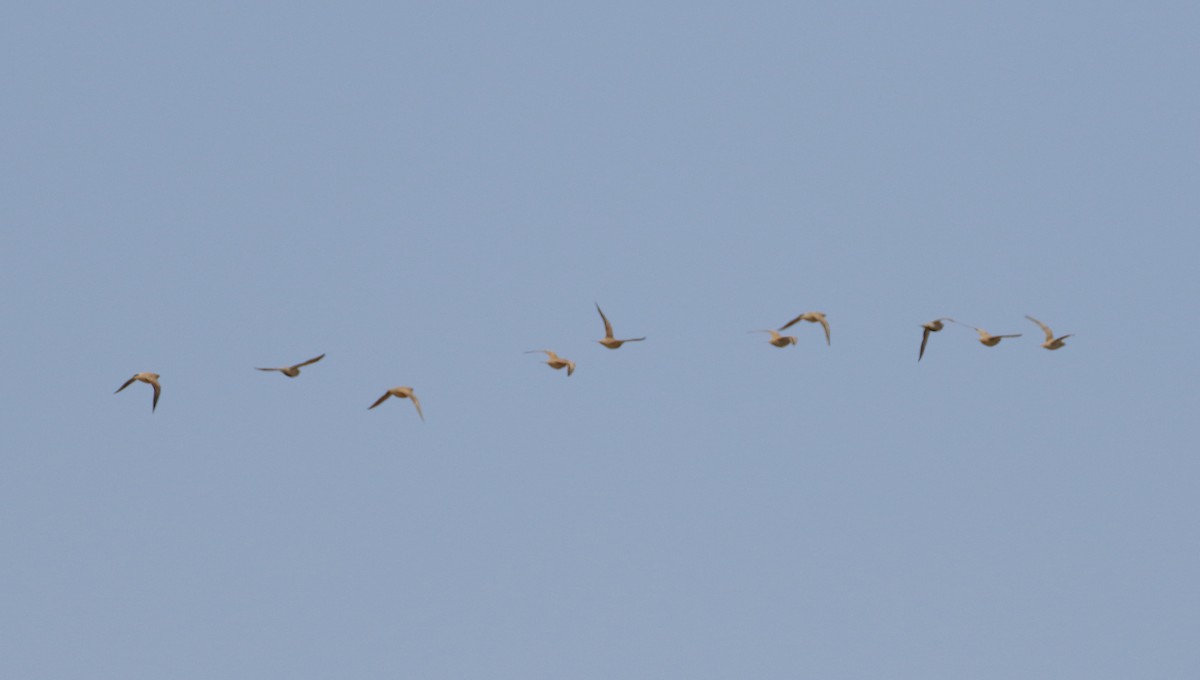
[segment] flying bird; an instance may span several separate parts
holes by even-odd
[[[1040,326],[1046,336],[1046,340],[1041,346],[1048,350],[1056,350],[1065,346],[1064,340],[1074,334],[1068,334],[1055,338],[1053,333],[1050,328],[1043,323],[1032,316],[1026,315],[1026,318]]]
[[[279,368],[258,368],[255,370],[266,371],[278,371],[290,378],[294,378],[300,374],[300,368],[317,362],[324,358],[324,353],[316,357],[300,363],[291,366]]]
[[[783,336],[778,331],[769,329],[759,330],[751,331],[748,333],[768,333],[771,335],[770,344],[780,348],[797,344],[797,338],[794,336]]]
[[[805,312],[783,325],[777,330],[782,331],[801,321],[816,323],[820,323],[824,329],[827,341],[827,345],[831,345],[830,338],[830,328],[824,312]]]
[[[386,392],[367,409],[370,410],[378,406],[390,397],[406,398],[411,399],[422,421],[424,420],[420,402],[414,392],[412,387],[404,386],[391,388]]]
[[[119,388],[113,394],[117,394],[136,381],[147,383],[153,387],[152,413],[156,410],[156,406],[161,392],[161,387],[158,381],[160,377],[159,374],[144,372],[136,374],[128,380]]]
[[[548,358],[545,363],[554,369],[559,369],[566,368],[568,376],[572,375],[575,368],[575,363],[567,359],[561,358],[554,352],[550,350],[532,350],[524,353],[537,353],[541,352],[546,354]]]
[[[940,318],[922,325],[923,330],[923,338],[920,347],[918,361],[920,361],[923,356],[930,334],[934,332],[940,332],[944,327],[944,321],[954,322],[953,319],[947,317],[945,318]]]
[[[596,307],[604,323],[605,329],[605,337],[597,342],[607,348],[613,350],[617,349],[627,342],[645,341],[645,337],[618,340],[614,336],[612,325],[599,307],[597,302]]]
[[[979,335],[979,341],[984,345],[990,347],[997,345],[1003,338],[1010,338],[1021,337],[1022,334],[996,335],[995,336],[991,335],[982,329],[971,326],[967,326],[975,330]]]

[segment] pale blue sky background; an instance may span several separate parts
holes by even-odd
[[[14,3],[0,15],[1,308],[7,366],[0,394],[0,678],[1182,678],[1200,673],[1200,546],[1194,340],[1200,173],[1200,10],[1195,3],[427,3]],[[832,348],[806,323],[798,346],[779,351],[748,332],[815,308],[830,315]],[[1024,337],[987,350],[960,326],[935,335],[918,366],[919,323],[944,315]],[[650,337],[613,353],[600,347],[599,301],[621,334]],[[407,401],[365,408],[393,385],[414,385],[429,419],[421,424]],[[546,346],[579,363],[571,379],[522,351]],[[163,374],[158,413],[144,384],[111,392],[138,370]],[[1025,313],[1077,337],[1051,354]],[[300,360],[329,353],[295,380],[251,370]]]

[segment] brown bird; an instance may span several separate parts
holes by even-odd
[[[1053,333],[1050,328],[1043,323],[1032,316],[1026,315],[1026,318],[1032,321],[1042,328],[1047,340],[1041,346],[1048,350],[1056,350],[1065,346],[1064,340],[1074,334],[1068,334],[1055,338]]]
[[[575,363],[567,359],[561,358],[554,352],[550,350],[532,350],[524,353],[545,353],[548,358],[545,363],[554,369],[559,369],[566,368],[568,376],[572,375],[575,368]]]
[[[136,374],[124,383],[114,394],[119,393],[134,382],[139,381],[152,385],[153,390],[152,413],[156,410],[157,401],[159,400],[161,389],[158,379],[160,378],[159,374],[144,372]]]
[[[324,358],[324,354],[300,363],[291,366],[279,368],[258,368],[255,370],[266,371],[278,371],[288,377],[293,378],[300,374],[300,368],[317,362]]]
[[[796,336],[783,336],[778,331],[769,329],[759,330],[751,331],[748,333],[768,333],[771,335],[770,344],[780,348],[798,344]]]
[[[827,341],[827,345],[831,345],[830,338],[830,328],[827,320],[823,312],[807,312],[798,316],[785,324],[778,329],[780,332],[801,321],[820,323],[824,329]]]
[[[615,339],[613,329],[611,324],[599,307],[597,302],[596,307],[604,323],[605,329],[605,337],[597,342],[609,349],[614,350],[622,346],[626,342],[630,342],[645,341],[645,337],[626,339],[621,340]]]
[[[414,392],[412,387],[404,386],[391,388],[386,392],[367,409],[370,410],[378,406],[390,397],[407,398],[412,401],[422,421],[424,420],[420,402]]]
[[[920,346],[918,362],[923,356],[927,342],[932,332],[940,332],[944,327],[944,321],[954,322],[953,319],[947,317],[945,318],[940,318],[922,325],[923,330],[923,338]]]
[[[991,335],[984,330],[976,327],[968,326],[974,330],[979,334],[979,341],[984,345],[990,347],[997,345],[1003,338],[1010,338],[1021,337],[1022,334],[996,335],[995,336]]]

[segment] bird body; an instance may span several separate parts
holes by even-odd
[[[831,345],[830,336],[830,327],[825,315],[823,312],[805,312],[781,326],[778,330],[782,331],[801,321],[816,323],[820,323],[824,330],[827,341],[827,345]]]
[[[596,307],[603,321],[605,328],[605,337],[597,342],[608,349],[613,350],[617,349],[627,342],[634,342],[645,341],[645,337],[625,339],[615,339],[614,332],[611,324],[599,307],[597,302]]]
[[[128,380],[119,388],[113,394],[117,394],[136,381],[145,383],[151,385],[153,388],[152,413],[156,410],[156,406],[161,392],[161,387],[158,381],[160,377],[159,374],[144,372],[136,374]]]
[[[1041,346],[1048,350],[1056,350],[1065,346],[1064,340],[1070,337],[1074,334],[1068,334],[1055,338],[1053,333],[1050,328],[1040,321],[1031,316],[1027,315],[1025,317],[1040,326],[1046,336],[1046,340]]]
[[[944,321],[955,322],[950,318],[940,318],[922,325],[923,330],[923,337],[920,347],[918,361],[920,361],[923,356],[930,334],[934,332],[940,332],[944,327]]]
[[[576,365],[573,361],[559,357],[556,353],[550,350],[532,350],[525,353],[545,353],[548,357],[545,363],[552,368],[557,370],[566,367],[568,376],[572,375]]]
[[[976,327],[970,327],[973,329],[979,334],[979,341],[984,345],[990,347],[996,346],[1003,338],[1010,338],[1021,337],[1022,334],[994,335],[991,335],[984,330]]]
[[[782,348],[791,345],[796,345],[798,341],[795,336],[783,336],[778,331],[770,329],[750,331],[752,333],[769,333],[771,336],[769,343],[776,347]]]
[[[414,392],[413,388],[408,386],[393,387],[386,392],[367,409],[370,410],[378,406],[390,397],[394,396],[398,398],[406,398],[412,401],[422,421],[424,420],[420,402]]]
[[[278,371],[290,378],[294,378],[300,374],[300,368],[318,362],[326,355],[324,353],[316,357],[292,366],[277,368],[258,368],[255,370],[266,371]]]

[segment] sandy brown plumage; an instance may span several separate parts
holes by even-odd
[[[548,358],[545,363],[555,370],[566,367],[568,376],[572,375],[576,365],[573,361],[560,357],[554,352],[550,350],[532,350],[525,353],[545,353]]]
[[[387,391],[367,409],[370,410],[378,406],[390,397],[405,398],[410,399],[413,403],[422,421],[424,420],[421,405],[419,400],[415,394],[412,387],[407,386],[393,387]]]
[[[278,368],[256,368],[256,370],[265,371],[277,371],[292,379],[300,374],[300,368],[317,362],[324,358],[324,353],[318,356],[300,363],[291,366]]]
[[[996,346],[1003,338],[1014,338],[1023,336],[1020,334],[992,335],[980,328],[969,326],[979,334],[979,342],[984,345],[990,347]]]
[[[782,348],[791,345],[796,345],[798,341],[796,336],[787,336],[781,335],[778,331],[769,329],[750,331],[750,333],[769,333],[771,337],[768,342],[774,346]]]
[[[816,323],[820,323],[824,330],[827,341],[827,345],[831,345],[830,334],[830,327],[825,315],[823,312],[805,312],[784,324],[777,330],[782,331],[801,321]]]
[[[596,308],[602,318],[605,328],[605,337],[597,342],[609,349],[617,349],[627,342],[634,342],[645,341],[645,337],[625,339],[615,339],[614,332],[611,324],[600,308],[597,302]]]
[[[146,372],[136,374],[128,380],[113,393],[117,394],[136,381],[145,383],[151,385],[153,388],[152,413],[156,410],[156,406],[160,396],[161,388],[159,381],[160,375]]]
[[[921,325],[924,331],[920,347],[918,361],[920,361],[923,356],[930,334],[934,332],[939,332],[943,330],[945,321],[955,322],[952,318],[944,317]]]
[[[1032,316],[1026,315],[1026,318],[1035,323],[1042,329],[1045,334],[1046,340],[1041,346],[1048,350],[1056,350],[1065,346],[1064,340],[1072,336],[1074,334],[1068,334],[1055,338],[1051,329],[1042,322]]]

